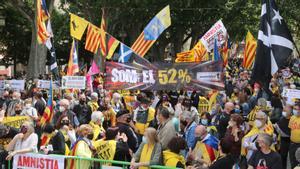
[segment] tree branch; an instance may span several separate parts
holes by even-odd
[[[26,7],[25,3],[21,0],[13,0],[9,1],[6,1],[6,4],[13,8],[16,8],[21,14],[21,15],[31,22],[33,22],[34,18],[33,20],[34,17],[30,11],[26,11],[25,8]]]

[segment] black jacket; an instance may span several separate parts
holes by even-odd
[[[48,154],[57,154],[64,155],[65,153],[65,142],[64,135],[60,132],[62,131],[58,131],[55,135],[55,136],[50,139],[49,144],[51,144],[53,147],[53,151],[49,151]]]
[[[117,127],[119,128],[119,132],[121,133],[125,133],[128,139],[127,143],[128,143],[129,148],[134,152],[137,150],[138,146],[138,141],[136,133],[134,131],[128,124],[117,122]]]

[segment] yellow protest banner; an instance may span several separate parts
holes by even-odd
[[[27,116],[14,116],[10,117],[5,117],[3,120],[3,124],[7,126],[18,128],[20,128],[20,127],[23,123],[24,121],[28,121],[29,119],[29,117]]]

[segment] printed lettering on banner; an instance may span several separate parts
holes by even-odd
[[[85,89],[86,85],[86,77],[84,76],[63,76],[62,79],[61,88],[64,89]]]
[[[207,51],[211,51],[214,47],[214,41],[216,38],[218,43],[217,43],[219,47],[225,42],[226,38],[227,31],[224,25],[220,19],[219,21],[214,24],[204,35],[201,39],[201,41],[207,50]]]
[[[13,169],[39,169],[43,168],[52,169],[64,169],[64,157],[62,156],[58,156],[52,155],[54,156],[49,155],[37,154],[29,153],[25,153],[27,154],[18,154],[14,156],[13,167]]]

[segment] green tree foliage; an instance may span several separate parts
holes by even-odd
[[[172,24],[159,38],[145,57],[152,61],[157,61],[162,59],[167,46],[172,46],[172,56],[181,51],[183,44],[191,37],[191,48],[199,39],[217,20],[222,19],[232,41],[239,41],[243,40],[248,30],[255,36],[257,36],[261,6],[260,0],[188,0],[158,0],[76,0],[60,0],[61,4],[58,11],[53,9],[51,17],[55,43],[59,65],[67,63],[72,39],[69,34],[69,12],[79,15],[99,27],[101,22],[102,9],[106,14],[106,18],[108,27],[107,32],[111,34],[129,46],[131,46],[142,31],[151,18],[164,7],[169,4],[171,8],[171,14]],[[5,6],[6,16],[6,25],[1,32],[0,43],[7,47],[4,51],[0,52],[5,55],[8,64],[12,59],[17,55],[17,61],[24,63],[28,60],[31,40],[32,24],[28,22],[28,18],[24,13],[32,17],[34,9],[34,0],[24,0],[22,4],[18,4],[14,7],[7,5]],[[300,9],[300,1],[290,0],[276,0],[278,6],[283,17],[287,22],[292,33],[295,41],[299,43],[300,31]],[[85,40],[85,34],[79,45],[79,55],[81,62],[89,62],[92,58],[92,54],[84,50]],[[47,0],[48,5],[53,0]],[[20,0],[11,0],[14,1],[22,1]]]

